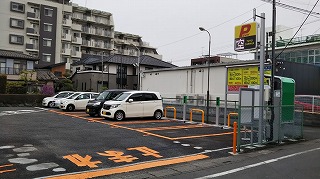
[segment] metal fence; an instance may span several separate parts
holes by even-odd
[[[250,148],[256,145],[271,143],[280,143],[287,140],[294,140],[303,138],[303,106],[299,105],[289,105],[287,106],[262,106],[264,114],[263,120],[260,123],[259,118],[259,114],[261,106],[254,106],[240,107],[239,110],[238,127],[237,150],[243,149]],[[261,132],[259,132],[259,128],[261,128]],[[274,113],[274,115],[271,114]]]
[[[237,111],[238,101],[227,101],[227,103],[223,100],[220,101],[220,105],[219,106],[216,105],[217,101],[215,100],[209,100],[209,121],[205,121],[205,123],[211,123],[211,124],[216,122],[216,117],[218,114],[219,124],[223,124],[227,121],[224,121],[224,113],[225,105],[227,105],[227,114],[231,112],[235,112]],[[183,119],[183,115],[184,105],[183,98],[163,98],[164,111],[165,109],[166,111],[166,117],[174,118],[174,110],[170,107],[174,107],[176,110],[176,118],[179,119]],[[204,99],[187,99],[186,103],[185,104],[186,108],[185,110],[186,114],[185,118],[186,120],[190,120],[190,112],[192,109],[196,109],[203,110],[206,117],[206,107],[207,101]],[[198,112],[193,112],[192,117],[193,121],[200,122],[201,122],[202,114]],[[217,112],[217,108],[218,106],[218,111]]]
[[[320,113],[320,96],[304,95],[296,95],[295,98],[295,104],[298,104],[303,106],[305,112],[314,113]]]

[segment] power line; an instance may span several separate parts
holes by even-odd
[[[320,0],[316,0],[318,1],[316,2],[311,10],[310,12],[309,10],[309,13],[305,19],[296,32],[290,40],[282,50],[276,57],[275,59],[276,59],[281,55],[291,42],[293,39],[297,34],[304,24],[309,17],[312,12],[316,6],[319,1]]]
[[[159,48],[171,45],[185,40],[196,36],[202,33],[200,31],[199,33],[183,38],[179,40],[174,41],[163,45],[161,45],[155,48],[159,49]],[[225,24],[238,18],[250,12],[252,12],[252,10],[248,11],[246,11],[246,12],[239,15],[235,17],[221,23],[213,27],[209,28],[206,29],[209,30],[210,30],[218,27]],[[258,8],[266,4],[267,3],[264,3],[260,5],[255,8]]]

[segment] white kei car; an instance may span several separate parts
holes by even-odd
[[[67,98],[61,99],[60,102],[59,108],[63,110],[69,111],[80,110],[85,110],[87,104],[90,99],[92,99],[96,98],[99,94],[100,93],[90,92],[75,92],[75,93]]]
[[[121,93],[113,99],[105,102],[101,111],[101,116],[107,118],[113,118],[116,120],[123,120],[124,118],[145,117],[149,117],[153,116],[156,119],[161,119],[163,112],[163,105],[161,96],[159,92],[143,91],[130,91]]]
[[[73,94],[75,92],[71,91],[62,91],[58,93],[51,97],[47,97],[43,99],[42,104],[45,107],[55,107],[55,103],[54,102],[55,100],[67,97]]]

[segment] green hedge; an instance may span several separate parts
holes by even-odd
[[[0,107],[9,106],[30,106],[42,106],[42,102],[43,98],[47,97],[46,95],[42,95],[28,94],[29,95],[23,94],[0,94]]]
[[[0,74],[0,94],[5,94],[6,92],[7,78],[7,76],[2,74]]]
[[[10,94],[26,94],[27,92],[27,87],[26,87],[24,82],[8,82],[7,85],[7,93]]]

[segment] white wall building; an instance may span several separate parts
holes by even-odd
[[[184,96],[188,96],[189,99],[206,99],[208,76],[208,67],[205,65],[195,65],[197,66],[181,67],[166,69],[162,69],[148,70],[143,72],[141,76],[141,82],[142,90],[159,91],[164,98],[174,98]],[[258,65],[260,62],[254,60],[244,61],[225,63],[216,63],[210,65],[209,88],[209,99],[214,100],[219,96],[221,100],[225,99],[227,80],[227,67],[243,66],[252,65]],[[238,101],[239,99],[238,94],[228,94],[227,99],[233,101]]]

